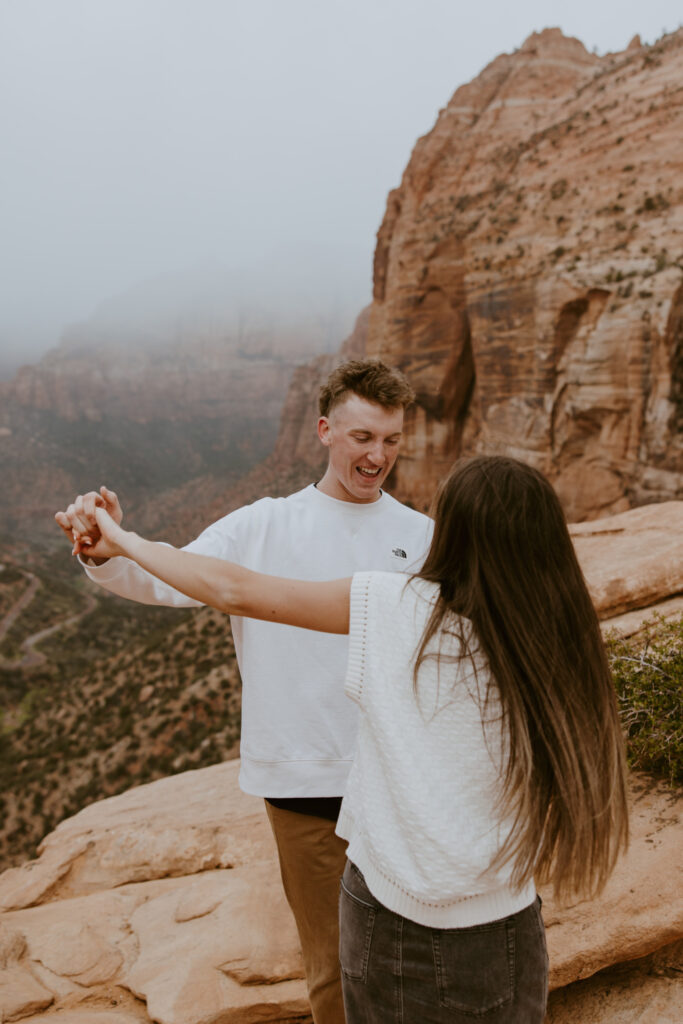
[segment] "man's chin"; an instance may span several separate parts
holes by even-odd
[[[357,469],[354,474],[354,478],[361,481],[365,484],[379,486],[385,475],[381,471],[377,474],[372,476],[364,475],[361,471]]]
[[[377,500],[380,495],[381,485],[384,479],[381,475],[375,478],[365,478],[359,474],[350,492],[359,500],[366,501]]]

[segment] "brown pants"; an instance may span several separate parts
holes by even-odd
[[[345,865],[346,842],[334,834],[335,822],[278,808],[266,803],[266,810],[277,845],[282,880],[286,897],[295,918],[301,945],[311,1008],[315,1024],[345,1024],[339,960],[338,908],[340,881]]]

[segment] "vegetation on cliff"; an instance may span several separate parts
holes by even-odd
[[[35,855],[37,843],[60,822],[90,803],[163,776],[216,763],[236,755],[240,724],[239,678],[228,618],[207,608],[195,611],[139,606],[85,586],[61,551],[41,566],[31,564],[30,573],[40,584],[26,609],[0,641],[0,832],[0,870]],[[20,574],[26,589],[28,572],[6,562],[0,577],[0,610],[19,596]],[[63,626],[32,646],[29,664],[23,664],[26,638],[61,620]],[[77,619],[87,597],[93,605],[83,619]]]
[[[683,717],[681,713],[681,695],[683,691],[683,616],[668,622],[660,618],[652,618],[634,639],[621,639],[614,634],[608,641],[608,650],[618,696],[622,720],[627,740],[629,763],[632,767],[667,779],[671,785],[683,784]]]

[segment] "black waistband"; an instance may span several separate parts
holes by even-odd
[[[342,797],[319,797],[315,798],[266,798],[267,802],[278,808],[294,812],[323,818],[332,821],[337,821],[341,807]]]

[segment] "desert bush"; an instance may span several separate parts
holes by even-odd
[[[668,622],[659,617],[650,620],[638,637],[623,640],[615,635],[608,636],[608,652],[618,696],[621,717],[626,736],[629,765],[664,778],[672,785],[683,784],[683,716],[681,712],[681,694],[683,690],[683,616]]]

